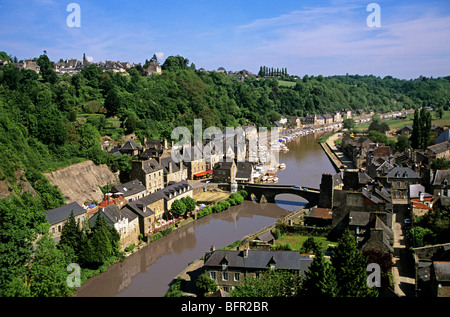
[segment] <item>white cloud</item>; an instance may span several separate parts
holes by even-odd
[[[156,52],[155,54],[156,56],[159,61],[163,60],[165,55],[164,52]]]

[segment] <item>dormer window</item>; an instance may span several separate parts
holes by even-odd
[[[274,270],[276,267],[276,261],[275,261],[273,256],[272,256],[268,263],[267,267],[272,270]]]
[[[224,257],[220,263],[222,267],[222,270],[226,270],[228,267],[228,261],[226,256],[224,256]]]

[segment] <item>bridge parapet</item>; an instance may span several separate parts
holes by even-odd
[[[239,189],[243,189],[247,191],[249,195],[248,194],[249,199],[253,194],[259,202],[264,201],[264,200],[271,203],[275,203],[275,197],[280,194],[293,194],[301,197],[307,200],[310,204],[314,205],[318,204],[320,195],[320,190],[314,188],[295,185],[289,185],[267,184],[259,184],[241,183]]]

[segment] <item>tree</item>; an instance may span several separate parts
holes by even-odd
[[[39,73],[41,74],[44,81],[49,83],[52,84],[56,83],[58,79],[58,77],[54,71],[54,66],[53,62],[51,62],[46,54],[46,51],[44,51],[44,54],[39,57],[36,63],[38,64],[40,68]]]
[[[422,107],[420,111],[417,108],[414,113],[413,128],[410,140],[411,140],[411,144],[414,149],[425,149],[429,144],[431,139],[432,131],[431,133],[432,124],[431,115],[429,111],[427,111],[425,107]]]
[[[214,280],[213,280],[205,273],[199,275],[196,282],[196,286],[201,293],[200,295],[204,295],[206,293],[210,293],[216,291],[218,287]]]
[[[395,145],[395,148],[399,151],[403,151],[411,147],[411,142],[408,135],[407,134],[403,134],[399,136],[398,135],[397,141]]]
[[[73,293],[74,289],[69,288],[67,282],[66,261],[63,252],[57,249],[53,240],[47,233],[38,240],[38,247],[34,253],[33,261],[31,263],[29,273],[29,280],[31,296],[42,297],[62,297],[67,296]]]
[[[417,149],[421,147],[420,140],[420,136],[422,132],[421,130],[422,128],[422,124],[420,118],[418,109],[416,109],[414,113],[412,129],[411,135],[410,137],[411,145],[413,149]]]
[[[178,199],[173,202],[171,206],[170,212],[177,217],[178,217],[185,214],[186,212],[186,206],[184,202],[180,199]]]
[[[72,210],[70,217],[64,224],[62,228],[60,240],[58,246],[59,249],[63,249],[64,246],[70,248],[74,253],[77,258],[81,251],[82,236],[82,232],[76,221]]]
[[[297,296],[299,293],[301,282],[301,277],[299,273],[295,271],[279,270],[267,270],[259,272],[258,277],[246,277],[241,285],[238,286],[230,292],[230,297],[288,297]]]
[[[344,129],[353,130],[356,124],[355,123],[354,119],[352,118],[348,118],[343,120],[343,127]]]
[[[331,260],[335,273],[337,284],[337,297],[370,297],[376,295],[376,292],[370,289],[367,284],[367,257],[362,254],[360,250],[358,250],[356,240],[350,232],[348,228],[346,228],[339,242],[338,246],[334,248]]]
[[[84,265],[88,267],[97,268],[118,252],[118,237],[120,237],[114,228],[110,229],[104,216],[99,212],[94,226],[89,234],[83,237],[82,249],[81,254],[81,259]]]
[[[390,129],[387,123],[381,121],[380,117],[377,115],[375,116],[373,116],[372,121],[369,126],[368,129],[368,131],[377,131],[384,134]]]
[[[186,213],[189,213],[194,211],[196,207],[196,202],[192,197],[188,196],[181,198],[186,207]]]
[[[305,273],[305,277],[302,283],[300,294],[300,296],[325,297],[335,297],[337,294],[337,283],[336,278],[333,267],[329,261],[325,259],[322,249],[317,251],[313,261]]]

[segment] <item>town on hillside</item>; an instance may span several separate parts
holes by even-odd
[[[403,294],[400,286],[407,283],[415,294],[433,294],[437,296],[448,296],[450,287],[440,275],[439,270],[446,270],[449,243],[426,246],[413,245],[415,265],[415,279],[400,276],[398,266],[409,261],[403,252],[406,245],[405,235],[409,233],[416,219],[430,213],[434,207],[447,207],[449,171],[433,168],[432,163],[441,158],[450,159],[450,142],[448,129],[433,127],[434,137],[438,143],[423,150],[406,149],[402,151],[370,139],[367,134],[345,133],[340,132],[327,140],[323,146],[337,170],[337,174],[322,174],[318,203],[284,222],[287,225],[317,232],[317,228],[325,228],[320,235],[332,239],[340,235],[348,227],[356,238],[360,250],[374,252],[391,257],[394,283],[390,289],[391,294]],[[138,140],[131,134],[123,144],[118,145],[106,144],[103,149],[118,155],[127,155],[133,158],[129,182],[110,186],[100,202],[73,203],[45,212],[51,226],[50,230],[56,242],[60,236],[62,228],[72,212],[80,222],[92,225],[101,213],[120,235],[121,249],[126,250],[150,240],[160,232],[175,225],[184,219],[194,219],[206,208],[236,192],[247,184],[276,184],[276,173],[285,164],[270,160],[270,154],[279,151],[288,151],[288,141],[316,131],[341,129],[344,118],[351,118],[357,123],[371,122],[373,113],[354,113],[347,110],[333,115],[314,115],[303,118],[293,116],[288,119],[284,117],[275,124],[281,131],[279,140],[259,149],[264,155],[254,156],[249,146],[252,139],[259,136],[255,129],[247,129],[244,148],[237,146],[237,136],[224,134],[218,136],[223,142],[227,138],[231,138],[220,151],[213,151],[209,159],[194,155],[195,143],[183,147],[182,152],[192,152],[191,160],[178,162],[174,160],[171,154],[176,145],[166,140]],[[219,278],[218,264],[223,258],[242,257],[273,257],[278,252],[271,249],[274,239],[271,231],[267,231],[234,250],[210,250],[204,260],[204,270],[219,286],[214,296],[226,296],[247,274],[248,269],[239,265],[227,267],[227,272],[237,276],[234,280]],[[193,198],[197,206],[189,213],[177,214],[172,207],[173,203],[186,197]],[[312,260],[311,255],[304,255],[283,264],[288,269],[305,271]],[[411,110],[384,114],[384,118],[401,117],[411,114]],[[395,132],[399,134],[412,133],[408,126]],[[254,195],[248,195],[248,199],[260,199]],[[203,147],[209,147],[210,143],[204,142]]]

